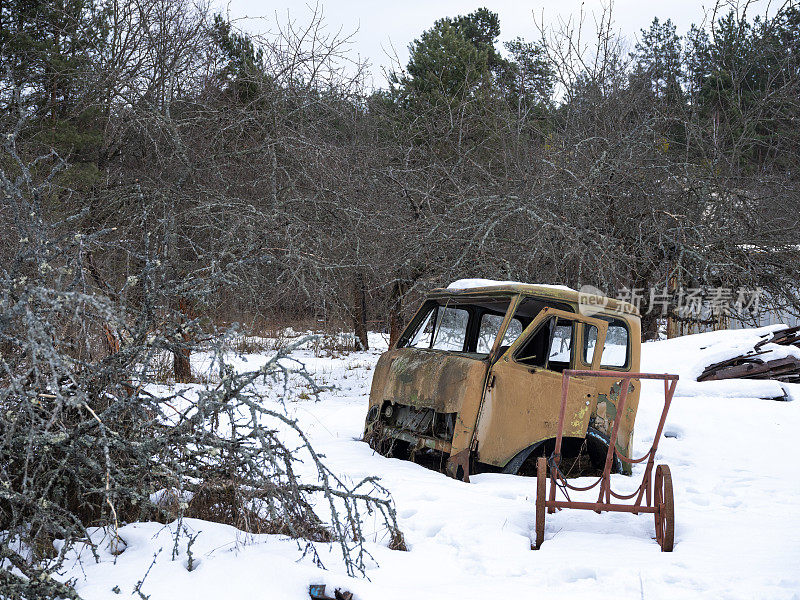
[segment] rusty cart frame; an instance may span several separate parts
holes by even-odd
[[[671,474],[668,466],[663,464],[657,466],[653,478],[653,468],[658,445],[679,377],[671,374],[630,373],[612,371],[564,370],[562,377],[561,403],[555,449],[550,458],[540,457],[537,461],[536,534],[534,549],[538,549],[544,540],[545,512],[551,513],[564,508],[603,511],[639,513],[653,513],[655,521],[656,539],[664,552],[672,552],[674,539],[674,503]],[[585,377],[602,377],[622,380],[616,415],[621,416],[624,411],[631,380],[635,379],[664,380],[664,405],[656,432],[651,447],[645,455],[637,459],[627,458],[616,449],[620,418],[615,418],[602,475],[591,485],[580,487],[569,484],[560,469],[562,443],[569,381],[572,376]],[[610,487],[610,474],[615,457],[630,464],[647,462],[641,484],[632,494],[624,495],[615,493]],[[597,502],[578,502],[570,500],[568,490],[583,492],[600,485]],[[561,490],[567,500],[556,500],[556,488]],[[629,500],[635,497],[634,504],[612,502],[612,497],[618,500]],[[548,469],[550,482],[548,495],[546,483]]]

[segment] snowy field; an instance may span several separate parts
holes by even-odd
[[[491,473],[474,476],[468,485],[412,463],[378,456],[360,439],[366,411],[373,366],[386,343],[379,334],[370,336],[375,350],[322,359],[307,351],[295,352],[322,384],[337,386],[318,401],[298,398],[286,405],[333,470],[353,480],[377,474],[393,496],[409,552],[388,551],[383,531],[376,527],[369,548],[375,560],[365,579],[346,578],[336,551],[319,545],[326,571],[316,567],[295,542],[279,536],[247,536],[227,526],[191,519],[184,523],[198,536],[192,548],[194,570],[188,571],[185,547],[174,561],[171,527],[152,523],[126,525],[119,531],[128,548],[116,558],[105,551],[97,564],[88,553],[66,573],[84,599],[131,597],[139,581],[141,594],[154,600],[307,599],[309,583],[323,583],[353,592],[356,600],[426,599],[599,598],[800,598],[800,470],[798,436],[800,429],[800,385],[740,380],[698,383],[694,380],[707,364],[737,355],[770,329],[709,333],[644,345],[642,371],[679,373],[681,377],[656,460],[671,466],[675,495],[675,552],[663,554],[654,539],[653,516],[564,511],[547,517],[545,542],[539,551],[529,550],[534,532],[535,479]],[[663,384],[644,386],[636,426],[634,454],[646,452],[662,406]],[[612,487],[619,492],[635,488],[643,471],[635,468],[633,477],[612,475]],[[236,360],[242,368],[253,369],[266,360],[264,355],[249,355]],[[774,346],[775,358],[797,349]],[[198,355],[193,368],[203,371],[205,357]],[[264,402],[275,402],[266,387]],[[764,400],[785,395],[788,401]]]

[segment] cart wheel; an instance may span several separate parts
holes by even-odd
[[[673,551],[674,533],[674,505],[672,481],[669,467],[665,465],[658,465],[655,474],[654,493],[655,521],[656,539],[664,553]]]
[[[545,505],[546,495],[546,485],[547,459],[540,456],[537,460],[537,485],[536,508],[536,541],[533,549],[539,549],[544,540],[544,535],[545,515],[546,509]]]

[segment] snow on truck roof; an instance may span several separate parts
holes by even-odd
[[[577,291],[567,286],[542,284],[534,284],[515,281],[504,281],[476,278],[462,279],[455,281],[448,285],[446,289],[453,290],[462,290],[475,288],[494,287],[512,287],[523,286],[527,287],[531,286],[547,288],[556,290],[571,291]]]
[[[579,291],[564,285],[537,284],[514,281],[505,281],[476,278],[455,280],[445,288],[440,288],[432,291],[438,294],[469,292],[484,290],[488,292],[497,292],[504,291],[516,293],[538,294],[545,293],[569,301],[583,303],[583,298],[604,299],[599,304],[595,299],[589,303],[595,310],[600,304],[612,311],[635,315],[639,315],[639,311],[634,305],[624,301],[604,296],[597,289],[587,286]]]

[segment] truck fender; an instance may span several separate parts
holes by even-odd
[[[517,474],[519,470],[529,456],[549,440],[543,440],[529,446],[521,451],[510,460],[502,470],[503,473],[512,474]]]
[[[502,470],[502,473],[511,474],[516,474],[531,454],[541,447],[549,442],[555,443],[555,438],[550,438],[535,443],[522,450],[511,459]],[[586,436],[587,442],[593,443],[597,445],[597,450],[603,449],[603,457],[607,451],[609,443],[609,438],[594,428],[589,426]],[[615,454],[611,472],[622,472],[622,464],[619,458]]]

